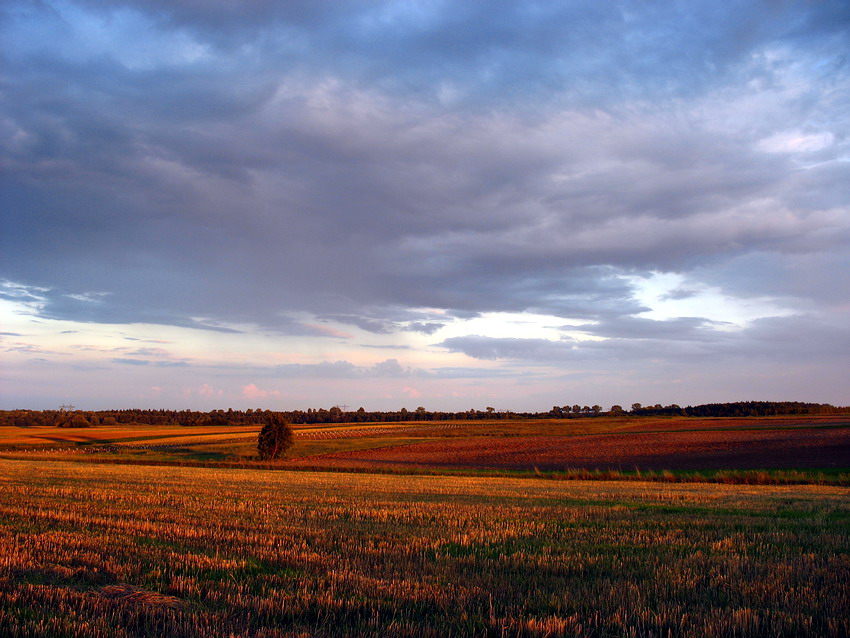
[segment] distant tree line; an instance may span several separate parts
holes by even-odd
[[[328,408],[287,411],[218,409],[207,412],[184,410],[156,410],[134,409],[98,411],[26,410],[14,410],[0,411],[0,425],[24,427],[34,426],[81,427],[100,425],[134,424],[145,425],[216,426],[264,425],[272,414],[282,414],[291,424],[302,424],[393,422],[465,420],[491,420],[521,417],[532,418],[537,414],[498,411],[491,407],[481,410],[471,410],[459,412],[440,412],[430,411],[421,406],[412,411],[402,407],[399,411],[367,411],[362,407],[354,411],[344,411],[338,406]]]
[[[694,406],[681,407],[675,404],[664,406],[660,404],[643,406],[639,403],[633,403],[628,414],[635,416],[675,416],[704,417],[737,417],[787,415],[824,415],[844,413],[850,411],[849,407],[838,407],[827,404],[796,402],[747,401],[746,402],[717,403]]]
[[[705,417],[723,416],[727,417],[750,416],[792,415],[822,415],[846,413],[850,408],[846,407],[838,407],[826,404],[795,402],[779,402],[750,401],[746,402],[709,404],[684,408],[686,416]]]
[[[0,426],[30,427],[35,426],[51,426],[72,428],[122,424],[200,426],[215,426],[266,425],[272,415],[280,415],[292,424],[318,424],[428,421],[485,421],[520,418],[531,419],[558,419],[591,418],[601,416],[655,416],[734,417],[784,415],[826,415],[850,412],[850,407],[838,407],[827,404],[796,402],[747,401],[682,407],[675,404],[665,406],[634,403],[628,411],[618,404],[605,411],[599,405],[589,406],[574,405],[556,406],[546,412],[522,412],[500,411],[488,406],[485,410],[472,409],[456,412],[430,411],[421,406],[412,411],[402,407],[399,411],[367,411],[362,407],[353,411],[345,411],[338,407],[288,411],[219,409],[206,412],[187,410],[155,410],[133,409],[96,411],[30,410],[0,410]]]

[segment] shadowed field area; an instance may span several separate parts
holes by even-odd
[[[596,481],[567,483],[530,479],[377,475],[225,469],[132,466],[0,460],[0,626],[7,635],[26,636],[464,636],[624,636],[631,635],[720,636],[846,636],[850,631],[850,489],[824,486],[745,486]]]
[[[623,433],[577,436],[474,437],[460,439],[444,439],[310,457],[293,463],[325,464],[338,467],[415,466],[421,467],[559,470],[573,468],[670,470],[847,468],[850,464],[850,428],[796,429],[690,431],[686,432]]]

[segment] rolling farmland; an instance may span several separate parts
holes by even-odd
[[[0,632],[12,636],[665,636],[850,636],[850,489],[848,485],[850,422],[845,416],[742,419],[658,418],[296,426],[295,444],[283,460],[260,464],[256,459],[256,427],[109,426],[72,430],[48,427],[0,428]],[[712,483],[711,470],[742,471],[739,481],[790,485]],[[616,470],[583,482],[581,471],[607,467]],[[671,471],[693,471],[684,483]]]
[[[568,437],[553,436],[440,438],[421,442],[325,455],[319,459],[308,457],[302,463],[321,463],[330,466],[355,468],[378,467],[418,467],[511,469],[516,470],[535,468],[552,471],[573,468],[668,470],[832,468],[846,468],[850,459],[850,428],[796,428],[764,430],[728,430],[607,434]]]
[[[282,468],[349,469],[378,471],[459,470],[561,471],[571,469],[631,471],[799,470],[837,472],[850,472],[850,418],[843,416],[802,416],[794,417],[730,418],[605,418],[566,420],[527,421],[342,424],[319,426],[295,426],[295,445],[277,466]],[[0,427],[0,456],[97,459],[107,461],[242,464],[255,460],[258,427],[109,426],[80,429]]]

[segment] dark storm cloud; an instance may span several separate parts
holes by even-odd
[[[458,318],[488,311],[528,311],[599,320],[599,336],[641,338],[658,326],[628,317],[644,310],[629,277],[654,270],[693,273],[743,295],[789,295],[826,305],[826,286],[793,285],[763,262],[755,274],[738,273],[735,264],[756,254],[809,267],[809,278],[820,282],[850,245],[848,150],[848,6],[840,1],[811,4],[739,3],[684,7],[606,3],[457,3],[295,3],[139,2],[6,3],[2,16],[4,80],[0,90],[3,173],[2,269],[15,299],[37,301],[41,316],[108,323],[148,322],[231,331],[244,324],[296,336],[322,333],[292,317],[304,312],[380,334],[405,331],[433,334],[445,320],[404,310],[432,306]],[[705,328],[697,318],[665,326],[659,338],[681,340]],[[486,342],[468,342],[463,347],[487,354]],[[491,352],[512,352],[507,341]]]

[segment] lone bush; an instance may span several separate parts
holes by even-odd
[[[55,422],[58,427],[65,428],[84,428],[91,427],[91,423],[89,421],[83,414],[77,413],[59,413]]]
[[[273,460],[281,458],[286,451],[293,443],[293,432],[289,421],[285,416],[278,413],[269,413],[266,417],[266,422],[259,434],[258,439],[258,451],[261,460]]]

